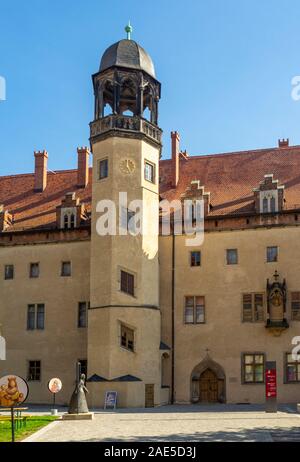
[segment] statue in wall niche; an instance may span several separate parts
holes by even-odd
[[[68,413],[71,414],[82,414],[89,413],[89,411],[86,399],[86,395],[84,394],[88,393],[88,391],[85,385],[85,378],[86,380],[85,374],[81,374],[79,380],[77,381],[75,389],[72,395],[69,407]]]

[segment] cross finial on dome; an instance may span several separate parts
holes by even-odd
[[[127,33],[127,40],[131,40],[131,33],[133,32],[133,28],[130,23],[130,19],[128,22],[128,24],[125,28],[125,32]]]

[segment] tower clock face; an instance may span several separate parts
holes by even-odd
[[[120,171],[125,174],[130,174],[134,172],[135,168],[135,164],[132,160],[128,159],[125,159],[120,162]]]

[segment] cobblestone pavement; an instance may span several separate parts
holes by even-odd
[[[270,442],[275,441],[300,441],[300,417],[295,410],[295,406],[282,406],[277,414],[266,414],[261,406],[249,406],[218,405],[201,407],[189,406],[168,406],[151,410],[138,410],[98,411],[93,421],[58,421],[27,439],[32,442],[73,442],[77,441],[88,442],[136,442],[140,441],[153,442],[165,442],[248,441]]]

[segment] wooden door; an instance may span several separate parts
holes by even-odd
[[[150,408],[154,407],[154,385],[152,384],[146,384],[145,387],[145,406],[146,408]]]
[[[216,376],[212,371],[208,369],[201,375],[200,380],[200,401],[202,402],[206,402],[211,403],[218,402],[218,380]]]

